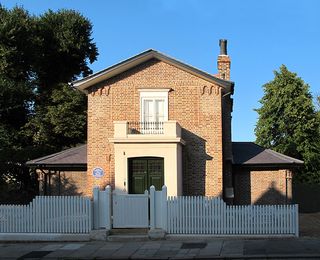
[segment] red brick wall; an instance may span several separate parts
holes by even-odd
[[[39,185],[40,183],[39,191],[40,195],[44,195],[45,189],[47,194],[45,195],[67,195],[72,196],[79,195],[85,195],[87,191],[87,171],[65,171],[57,172],[49,174],[48,171],[45,178],[44,174],[40,171],[38,171],[38,175],[41,176]],[[46,189],[44,186],[46,182]]]
[[[87,193],[91,194],[93,185],[104,186],[108,184],[114,185],[114,165],[113,144],[108,142],[108,138],[113,137],[113,121],[123,120],[130,121],[139,121],[140,107],[138,88],[171,88],[169,95],[169,120],[177,120],[183,128],[182,137],[187,143],[183,149],[184,161],[183,182],[184,194],[197,195],[222,195],[222,119],[221,88],[196,76],[186,72],[164,62],[153,59],[102,83],[90,90],[88,96],[88,178]],[[106,173],[105,177],[97,181],[92,178],[92,169],[97,166],[103,167]]]
[[[285,204],[290,202],[291,198],[291,171],[284,169],[277,169],[261,170],[257,169],[253,170],[245,169],[234,169],[233,173],[234,179],[235,195],[234,204]],[[286,179],[288,176],[288,180]]]

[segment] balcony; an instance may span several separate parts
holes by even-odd
[[[164,122],[128,122],[128,133],[131,134],[164,134]]]
[[[113,138],[109,138],[109,141],[113,143],[180,143],[185,144],[184,140],[181,137],[181,127],[178,122],[174,121],[156,122],[136,122],[118,121],[114,121],[114,134]]]

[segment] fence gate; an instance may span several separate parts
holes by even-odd
[[[113,194],[113,228],[149,228],[149,199],[148,190],[143,194]]]

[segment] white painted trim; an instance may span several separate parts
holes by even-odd
[[[168,92],[172,89],[170,88],[151,88],[153,89],[147,88],[139,88],[138,91],[141,92]]]
[[[182,157],[178,155],[180,151],[181,153],[181,149],[177,148],[181,145],[178,143],[141,143],[136,141],[132,143],[115,143],[114,147],[115,161],[115,189],[116,193],[128,193],[129,178],[128,173],[128,158],[141,157],[149,156],[152,157],[159,157],[164,158],[164,183],[168,189],[168,195],[173,196],[182,195],[182,182],[177,178],[183,174],[178,172],[182,168],[178,167],[179,161]]]
[[[141,89],[141,92],[139,89],[140,95],[140,122],[144,122],[143,114],[144,108],[144,100],[147,99],[151,99],[155,100],[156,99],[163,99],[164,101],[164,110],[165,108],[164,115],[164,121],[168,121],[168,112],[169,108],[168,101],[168,93],[170,89],[169,88],[167,89]]]

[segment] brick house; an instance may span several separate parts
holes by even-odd
[[[153,50],[148,50],[99,72],[72,83],[74,87],[88,95],[88,137],[87,144],[77,148],[73,148],[54,155],[30,161],[28,165],[40,169],[47,179],[46,173],[51,172],[55,177],[57,172],[63,172],[64,176],[78,172],[78,177],[72,179],[80,194],[91,195],[93,186],[104,187],[109,184],[118,192],[133,193],[141,193],[153,184],[159,190],[164,183],[168,188],[168,195],[191,195],[222,196],[228,203],[247,204],[289,203],[291,196],[291,187],[292,169],[304,162],[249,143],[231,143],[231,117],[233,102],[234,83],[230,81],[230,58],[227,54],[227,40],[220,40],[220,54],[217,61],[218,74],[212,75]],[[76,171],[68,166],[78,165],[80,152],[83,168]]]

